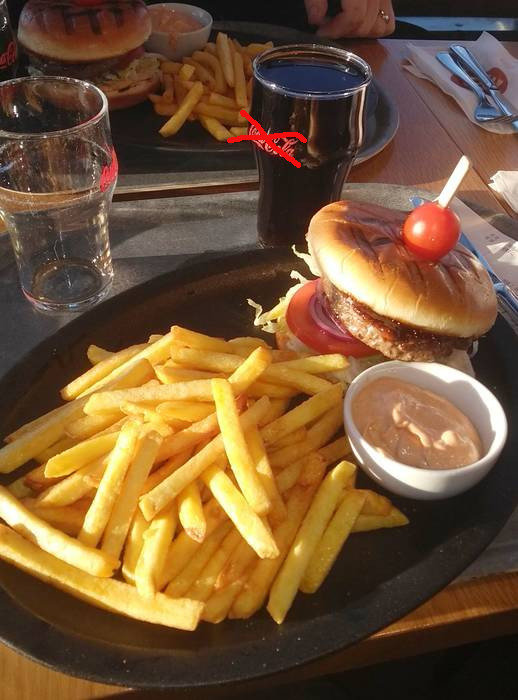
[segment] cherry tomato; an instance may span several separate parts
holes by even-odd
[[[402,234],[405,245],[419,258],[427,260],[438,260],[455,247],[460,235],[460,221],[457,215],[449,208],[444,208],[433,202],[428,202],[414,209],[409,215],[404,223]]]
[[[310,312],[309,304],[316,291],[318,279],[306,284],[297,291],[290,301],[286,314],[286,321],[289,328],[300,340],[315,351],[323,354],[338,353],[348,356],[361,357],[375,354],[375,351],[348,333],[343,331],[341,339],[326,331],[316,323]]]

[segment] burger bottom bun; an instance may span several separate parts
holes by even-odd
[[[132,87],[122,90],[111,90],[108,83],[101,88],[107,97],[110,111],[114,111],[131,107],[145,101],[148,95],[158,90],[160,86],[160,75],[136,82]]]

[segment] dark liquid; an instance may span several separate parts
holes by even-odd
[[[366,79],[356,68],[322,61],[308,61],[288,59],[277,59],[259,67],[259,74],[262,79],[280,86],[284,91],[269,88],[255,79],[251,112],[267,132],[297,131],[308,139],[307,144],[296,141],[291,144],[292,156],[302,164],[299,169],[283,158],[258,148],[254,147],[260,178],[258,217],[259,241],[266,246],[286,245],[303,241],[311,218],[322,206],[340,198],[341,190],[363,137],[363,112],[366,88],[358,88]],[[357,89],[344,96],[343,91]]]
[[[277,59],[261,67],[260,72],[261,77],[265,80],[280,86],[287,91],[299,93],[303,96],[309,93],[326,94],[345,91],[359,86],[364,80],[363,76],[353,68],[347,70],[332,64],[318,64],[311,62],[301,62],[295,63],[287,60]]]

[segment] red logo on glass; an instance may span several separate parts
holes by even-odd
[[[16,45],[14,41],[11,41],[8,45],[4,53],[0,54],[0,69],[13,65],[15,63],[17,56]]]
[[[118,162],[116,154],[114,149],[112,146],[111,153],[111,161],[109,165],[103,166],[101,173],[100,182],[99,187],[101,192],[106,191],[115,180],[117,176],[118,172]]]
[[[253,141],[260,148],[266,152],[283,157],[298,169],[302,164],[293,157],[295,145],[298,141],[306,143],[308,139],[298,132],[282,132],[267,134],[261,125],[254,119],[243,109],[240,109],[240,115],[247,119],[250,123],[248,135],[227,138],[227,143],[232,143],[246,140]]]

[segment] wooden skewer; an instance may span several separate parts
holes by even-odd
[[[437,199],[436,202],[441,208],[446,208],[455,194],[467,173],[471,165],[470,161],[464,154],[457,164]]]

